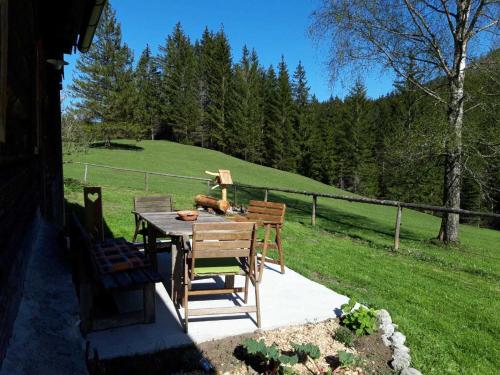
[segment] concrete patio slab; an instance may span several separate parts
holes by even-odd
[[[156,322],[152,324],[143,324],[90,333],[87,338],[93,348],[97,349],[101,358],[110,358],[149,353],[178,346],[194,343],[198,343],[256,331],[255,314],[247,314],[190,318],[189,333],[184,334],[180,319],[183,315],[183,310],[177,311],[172,302],[163,283],[157,283],[156,288]],[[338,316],[340,312],[340,306],[348,301],[348,297],[339,294],[287,268],[284,276],[276,270],[279,266],[271,265],[265,270],[260,289],[262,329],[267,330],[287,326],[319,321]],[[223,296],[214,300],[213,296],[209,298],[199,298],[190,303],[190,308],[229,306],[243,303],[240,298]],[[142,302],[139,294],[129,293],[119,298],[118,303],[120,310],[126,311],[140,308]],[[160,254],[160,272],[168,281],[169,254]],[[254,291],[251,287],[249,297],[249,304],[254,304]],[[206,279],[197,282],[222,283],[222,280]],[[236,277],[236,286],[242,286],[244,281],[243,277]]]

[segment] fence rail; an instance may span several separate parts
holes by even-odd
[[[235,204],[236,204],[237,191],[238,187],[260,190],[264,191],[264,201],[268,200],[270,191],[287,193],[308,196],[312,196],[311,213],[311,224],[315,226],[316,222],[317,202],[318,197],[332,199],[343,200],[351,202],[397,207],[396,217],[394,246],[395,250],[399,248],[399,237],[402,218],[402,209],[405,208],[435,212],[459,214],[463,215],[494,218],[500,218],[500,214],[487,212],[481,212],[430,205],[404,202],[392,200],[385,200],[326,193],[313,192],[276,187],[258,186],[246,184],[235,183],[233,186],[233,193]],[[145,192],[149,190],[149,175],[169,177],[190,180],[205,181],[207,184],[207,191],[209,194],[212,179],[206,178],[140,170],[99,164],[79,162],[67,162],[64,164],[79,164],[84,165],[84,172],[83,181],[87,184],[88,170],[89,166],[93,167],[109,169],[117,171],[144,174],[144,186]]]

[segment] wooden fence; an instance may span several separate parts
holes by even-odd
[[[275,187],[259,186],[236,183],[233,186],[233,196],[234,204],[237,205],[237,188],[245,188],[254,189],[263,191],[263,199],[267,202],[270,191],[287,193],[308,196],[312,197],[311,208],[311,224],[316,226],[316,216],[318,201],[318,197],[332,199],[343,200],[351,202],[372,204],[377,205],[392,206],[397,208],[396,213],[396,217],[394,241],[394,248],[398,250],[400,242],[400,228],[402,220],[402,214],[403,208],[413,209],[423,211],[428,211],[446,213],[452,213],[470,216],[500,218],[500,214],[495,213],[481,212],[430,205],[404,202],[392,200],[384,200],[372,198],[359,197],[335,194],[313,192],[298,190]],[[148,177],[151,175],[168,177],[191,180],[206,181],[207,185],[207,195],[209,195],[212,182],[212,179],[199,177],[186,176],[174,174],[155,172],[133,169],[117,167],[99,164],[76,162],[71,163],[84,165],[84,171],[83,182],[87,184],[88,171],[89,167],[105,168],[117,171],[138,173],[144,175],[144,190],[149,191]]]

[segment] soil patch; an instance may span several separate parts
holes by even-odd
[[[392,350],[388,347],[385,346],[381,338],[381,332],[366,336],[359,337],[355,341],[355,347],[358,354],[365,362],[365,374],[392,374],[395,372],[389,367],[389,363],[392,358]]]

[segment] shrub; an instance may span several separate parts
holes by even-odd
[[[70,191],[75,192],[81,192],[83,188],[83,184],[78,180],[73,178],[65,178],[64,181],[64,188]]]
[[[341,324],[355,332],[359,336],[365,335],[373,333],[376,329],[376,310],[372,308],[369,309],[361,305],[358,309],[354,310],[353,309],[356,304],[355,301],[350,300],[349,303],[342,305],[342,310],[344,314],[341,321]]]

